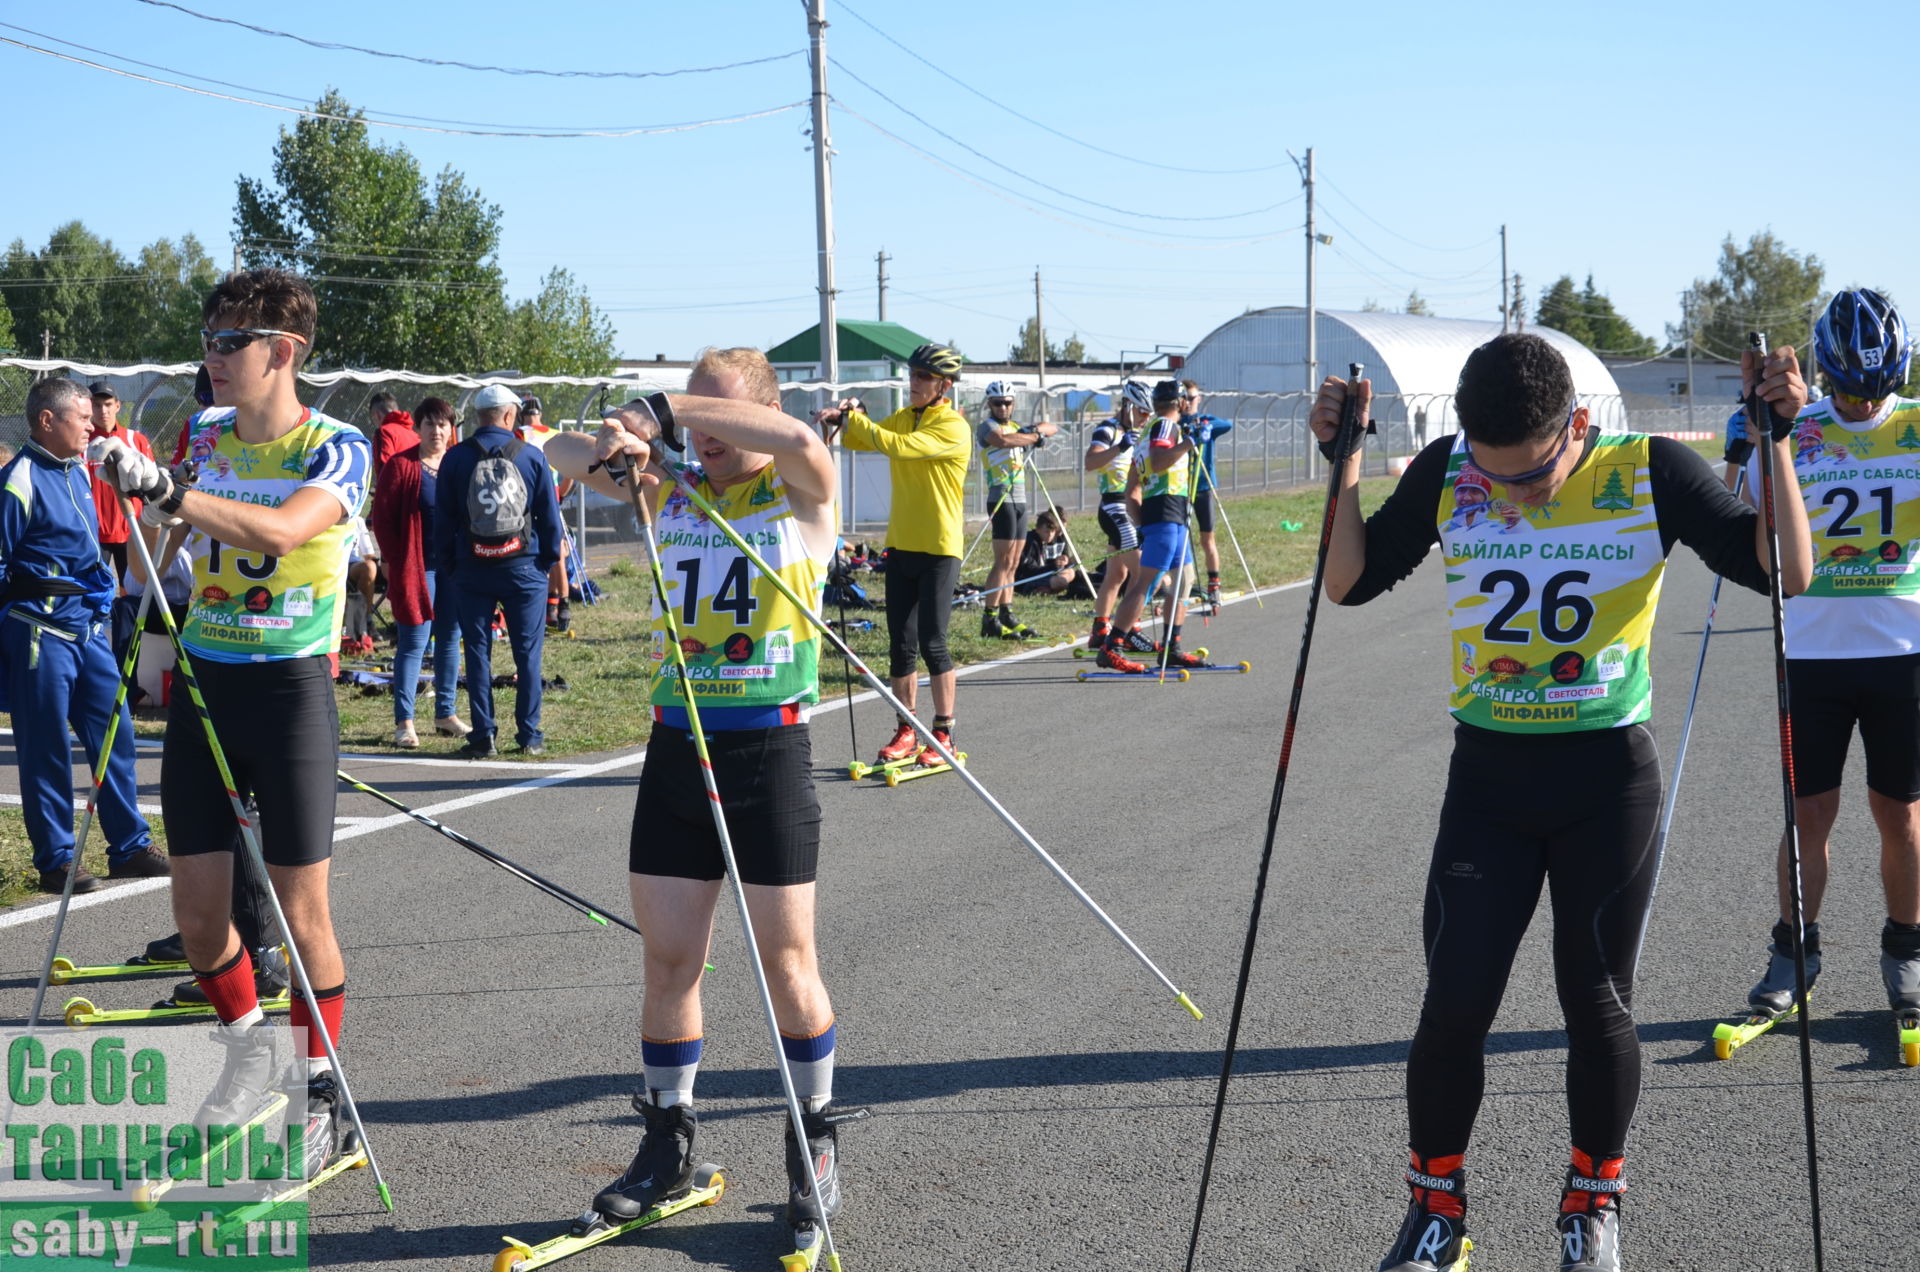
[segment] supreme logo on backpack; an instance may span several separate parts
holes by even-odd
[[[531,551],[526,537],[530,521],[530,491],[515,461],[527,444],[517,438],[506,445],[483,451],[468,485],[466,500],[469,522],[468,533],[471,555],[480,560],[505,560]]]

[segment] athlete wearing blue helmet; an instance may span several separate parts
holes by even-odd
[[[1861,737],[1870,810],[1879,835],[1886,918],[1881,934],[1881,968],[1904,1064],[1920,1065],[1920,688],[1920,402],[1899,395],[1910,370],[1911,346],[1906,325],[1885,295],[1858,288],[1837,294],[1815,327],[1815,357],[1831,395],[1804,408],[1794,422],[1795,471],[1808,511],[1816,569],[1807,592],[1785,601],[1784,618],[1793,700],[1792,760],[1796,822],[1802,857],[1805,961],[1810,989],[1822,967],[1819,924],[1829,873],[1829,837],[1841,805],[1841,784],[1853,734]],[[1788,877],[1784,844],[1780,855],[1781,919],[1773,928],[1766,969],[1748,997],[1754,1029],[1727,1037],[1726,1051],[1795,1009],[1794,927],[1787,920]],[[1757,488],[1758,471],[1749,460],[1748,488]]]
[[[1875,402],[1896,392],[1906,383],[1911,357],[1911,345],[1906,324],[1886,296],[1869,288],[1841,292],[1833,298],[1816,326],[1814,338],[1816,360],[1835,393]]]

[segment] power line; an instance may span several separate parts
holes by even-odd
[[[665,78],[730,70],[782,61],[804,55],[805,49],[720,65],[644,71],[568,70],[501,66],[432,58],[310,38],[229,18],[198,12],[167,0],[138,0],[144,4],[171,10],[207,22],[235,26],[264,36],[293,41],[324,51],[348,51],[381,58],[411,62],[418,64],[521,76],[536,76],[556,78],[624,79]]]
[[[1160,163],[1101,147],[1072,136],[1019,112],[972,86],[893,37],[846,4],[842,2],[839,7],[887,41],[937,73],[1010,115],[1059,138],[1105,156],[1161,170],[1198,175],[1241,175],[1263,173],[1286,168],[1291,164],[1279,164],[1237,169],[1210,169],[1185,167]]]
[[[1291,233],[1297,226],[1263,235],[1220,242],[1194,243],[1168,243],[1113,233],[1042,209],[1051,208],[1062,214],[1068,211],[958,167],[894,133],[844,104],[836,98],[834,102],[842,112],[931,163],[983,189],[994,196],[1041,217],[1093,234],[1145,246],[1202,250],[1252,245],[1269,241]],[[1133,226],[1114,226],[1135,233],[1159,233],[1187,239],[1212,239],[1220,236],[1194,235],[1148,230]],[[1071,213],[1099,225],[1113,225],[1081,213]]]
[[[730,117],[666,125],[556,131],[533,131],[541,125],[482,126],[475,128],[453,128],[404,123],[374,117],[371,112],[354,115],[341,115],[303,107],[287,106],[219,93],[116,68],[1,36],[0,43],[129,79],[193,94],[331,122],[357,123],[401,130],[441,134],[490,137],[559,139],[574,138],[617,138],[674,133],[768,117],[806,106],[804,101]]]
[[[1321,206],[1320,213],[1342,230],[1354,244],[1380,261],[1389,268],[1406,276],[1424,281],[1444,283],[1464,281],[1484,276],[1494,263],[1493,258],[1465,273],[1449,276],[1434,276],[1407,268],[1386,257],[1368,244],[1327,209]]]
[[[1393,237],[1423,250],[1438,252],[1463,252],[1475,250],[1499,238],[1497,233],[1475,243],[1461,247],[1436,247],[1410,239],[1387,226],[1369,213],[1351,197],[1321,172],[1316,169],[1316,180],[1324,182],[1338,193],[1359,214]]]
[[[1007,165],[947,132],[894,99],[836,59],[829,57],[829,64],[901,112],[944,139],[1009,174],[1057,195],[1104,210],[1144,219],[1180,222],[1207,222],[1231,220],[1270,213],[1303,197],[1298,194],[1267,206],[1234,213],[1203,216],[1182,216],[1139,211],[1086,198],[1047,183]]]

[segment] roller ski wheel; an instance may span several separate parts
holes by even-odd
[[[925,766],[914,763],[888,769],[885,774],[885,780],[888,787],[893,788],[905,782],[952,771],[952,766],[944,764]],[[954,753],[963,767],[966,762],[969,754],[963,751]]]
[[[841,1264],[837,1253],[829,1255],[823,1253],[823,1233],[815,1226],[808,1224],[793,1228],[795,1251],[780,1258],[782,1272],[811,1272],[815,1269],[823,1267],[832,1272],[840,1272]]]
[[[84,966],[76,965],[64,957],[56,957],[53,961],[50,977],[51,984],[66,984],[71,982],[180,972],[189,970],[189,964],[185,960],[175,961],[150,960],[136,955],[126,963],[120,964]]]
[[[507,1247],[495,1254],[491,1272],[528,1272],[697,1206],[716,1205],[724,1193],[726,1182],[720,1166],[709,1163],[697,1167],[692,1177],[690,1191],[672,1199],[664,1200],[635,1218],[617,1223],[610,1221],[597,1210],[589,1209],[573,1221],[567,1233],[536,1245],[530,1245],[511,1236],[502,1236]]]
[[[913,756],[877,764],[864,763],[856,760],[849,763],[847,771],[850,779],[858,781],[870,776],[884,776],[891,772],[914,765],[917,761],[917,752]]]
[[[1920,1011],[1909,1010],[1896,1013],[1896,1025],[1902,1065],[1909,1068],[1920,1067]]]

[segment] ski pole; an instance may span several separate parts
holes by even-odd
[[[854,719],[852,681],[852,676],[843,670],[843,685],[845,692],[850,732],[850,742],[853,756],[857,762],[860,752],[857,741],[857,727]],[[838,591],[838,605],[842,631],[846,630],[848,621],[845,600],[847,583],[843,582]],[[849,581],[851,576],[849,572],[842,577]]]
[[[55,916],[46,958],[36,988],[27,1025],[28,1036],[36,1030],[73,894],[75,881],[96,812],[98,800],[119,728],[121,716],[133,682],[145,621],[155,595],[161,590],[158,578],[149,568],[144,589],[136,612],[134,629],[122,665],[113,707],[91,775],[92,783]],[[168,536],[168,560],[178,548],[179,537]],[[130,537],[141,536],[137,517],[132,519]]]
[[[516,863],[429,816],[410,807],[396,798],[337,769],[336,778],[350,787],[387,805],[552,897],[568,905],[602,926],[615,923],[639,935],[641,930],[630,921],[601,909],[569,890]]]
[[[1205,489],[1213,495],[1213,506],[1227,532],[1241,565],[1258,608],[1264,608],[1257,583],[1252,575],[1243,551],[1226,510],[1224,500],[1210,470],[1210,466],[1202,459],[1199,464]]]
[[[1797,825],[1792,754],[1790,703],[1779,537],[1775,514],[1776,456],[1771,427],[1772,407],[1760,394],[1768,348],[1764,332],[1750,332],[1747,343],[1754,356],[1754,377],[1746,402],[1749,425],[1758,432],[1761,456],[1759,500],[1767,544],[1770,606],[1775,670],[1781,783],[1783,792],[1784,842],[1789,876],[1790,920],[1795,935],[1794,962],[1800,1019],[1799,1046],[1815,1270],[1823,1272],[1824,1259],[1811,1053],[1801,853]]]
[[[796,1144],[808,1144],[802,1111],[784,1046],[755,932],[706,741],[673,605],[669,602],[650,510],[640,490],[640,464],[629,465],[628,493],[644,532],[655,590],[655,600],[664,621],[700,771],[729,882],[732,886],[759,995],[771,1036],[772,1048],[784,1093],[787,1112]],[[819,1201],[819,1181],[809,1165],[809,1186],[816,1199],[817,1218],[826,1266],[836,1272],[842,1267],[823,1203]],[[777,579],[777,575],[763,567],[765,577]]]
[[[257,871],[282,932],[288,935],[286,946],[299,988],[311,1005],[317,1000],[301,952],[268,871],[255,826],[248,817],[170,607],[159,608],[177,660],[178,669],[197,714],[241,832],[241,838],[251,866]],[[324,1023],[314,1024],[349,1111],[385,1210],[394,1210],[390,1189],[384,1178],[348,1081],[347,1073]],[[130,535],[150,581],[157,577],[153,559],[142,535]],[[126,494],[116,492],[124,516],[134,519]]]
[[[1186,1262],[1187,1272],[1194,1269],[1208,1193],[1252,967],[1260,921],[1305,682],[1317,612],[1347,461],[1359,448],[1365,423],[1358,400],[1365,370],[1360,363],[1352,363],[1330,469],[1321,533],[1312,577],[1265,834],[1208,1137]]]
[[[1010,487],[1002,487],[1002,494],[989,511],[986,523],[969,546],[963,559],[960,572],[964,573],[967,563],[981,542],[991,531],[994,517],[1005,503],[1010,493]]]
[[[1652,899],[1657,892],[1697,705],[1724,576],[1715,573],[1687,708],[1677,746],[1673,769],[1654,841],[1654,873],[1649,895],[1649,918]],[[1737,500],[1742,495],[1746,473],[1743,467],[1737,471],[1732,492]],[[1647,927],[1643,924],[1639,948],[1644,949]]]
[[[1033,465],[1033,474],[1037,487],[1043,496],[1066,545],[1070,559],[1078,573],[1078,577],[1088,588],[1091,594],[1092,583],[1083,559],[1077,550],[1066,527],[1065,519],[1051,495],[1037,465]],[[1108,553],[1110,558],[1115,553]]]
[[[937,754],[989,807],[1155,978],[1174,994],[1176,1003],[1199,1020],[1203,1014],[1185,992],[1181,991],[1016,818],[958,761],[956,756],[935,737],[930,726],[916,718],[892,692],[888,683],[871,670],[821,615],[770,566],[762,556],[693,485],[674,473],[673,478],[695,507],[760,570],[766,579],[848,660],[867,683],[913,728],[926,746]]]

